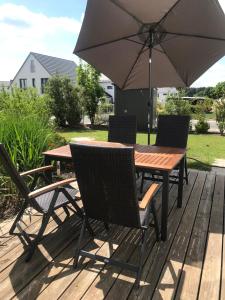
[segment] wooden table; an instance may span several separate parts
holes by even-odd
[[[154,146],[141,145],[135,144],[137,145],[133,145],[135,149],[135,163],[136,167],[146,170],[157,170],[163,178],[162,201],[161,228],[161,238],[164,242],[167,238],[167,228],[168,208],[169,186],[169,175],[175,167],[179,164],[179,176],[178,191],[177,206],[182,207],[183,182],[184,166],[184,158],[186,151],[186,149],[168,147]],[[52,160],[59,161],[70,161],[72,160],[69,144],[55,149],[44,152],[43,154],[45,158],[45,164],[50,164]],[[83,141],[78,144],[93,144],[101,146],[112,147],[124,147],[125,145],[117,143],[102,142],[94,141]]]

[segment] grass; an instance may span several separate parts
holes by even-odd
[[[203,165],[197,161],[188,159],[188,163],[189,167],[194,168],[206,170],[211,169],[207,165],[212,165],[215,159],[225,159],[225,138],[219,135],[213,134],[202,135],[190,134],[188,142],[188,151],[187,156],[193,158],[202,162],[206,165]],[[80,130],[68,131],[63,131],[57,132],[64,137],[69,141],[71,138],[80,137],[91,137],[97,140],[101,140],[106,141],[107,139],[107,134],[108,134],[107,130],[101,130],[84,129]],[[142,144],[147,144],[147,133],[137,133],[137,143]],[[155,143],[155,134],[151,134],[151,144]]]
[[[216,120],[216,116],[215,112],[211,112],[213,113],[209,113],[205,114],[206,120]]]

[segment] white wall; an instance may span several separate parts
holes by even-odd
[[[100,80],[100,84],[105,91],[106,92],[112,96],[113,102],[114,104],[114,84],[109,80]],[[107,88],[110,87],[112,88]]]
[[[157,91],[157,97],[161,103],[165,103],[167,98],[167,96],[172,95],[177,95],[178,93],[177,89],[173,87],[166,87],[164,88],[158,88]]]
[[[32,54],[30,54],[24,64],[15,77],[12,84],[14,85],[15,83],[19,88],[20,86],[20,79],[27,79],[27,87],[33,87],[32,84],[32,78],[35,78],[35,82],[38,93],[41,93],[41,78],[48,78],[52,77],[50,75],[45,69],[36,59]],[[34,62],[35,71],[32,74],[31,69],[31,60],[35,61]]]

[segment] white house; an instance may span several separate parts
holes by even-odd
[[[61,75],[69,77],[74,84],[75,82],[75,70],[77,65],[72,61],[64,59],[36,53],[30,51],[30,53],[24,62],[12,81],[12,85],[16,84],[19,87],[25,89],[29,87],[35,87],[41,95],[44,91],[44,87],[48,79],[54,75]]]
[[[173,95],[177,96],[178,94],[178,92],[176,88],[174,87],[165,87],[163,88],[158,88],[157,91],[157,97],[159,101],[159,102],[164,103],[165,103],[166,100],[168,96],[172,96]]]
[[[100,84],[104,90],[106,95],[108,98],[110,102],[114,103],[114,96],[115,90],[114,85],[110,79],[100,79],[99,84],[100,82]]]
[[[10,85],[10,81],[0,81],[0,91],[3,90],[8,90]]]

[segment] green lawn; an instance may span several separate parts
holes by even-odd
[[[225,159],[225,137],[220,136],[212,134],[202,135],[190,134],[188,144],[188,156],[201,161],[206,164],[211,165],[215,159]],[[83,129],[85,130],[64,131],[60,131],[59,134],[66,138],[68,141],[72,138],[77,137],[92,137],[98,140],[107,140],[107,130],[99,130]],[[147,133],[138,133],[137,138],[137,143],[142,144],[147,144]],[[189,167],[203,169],[209,169],[205,166],[203,166],[199,163],[192,160],[188,160]],[[155,143],[155,134],[151,134],[151,144]]]
[[[209,113],[205,114],[206,120],[216,120],[216,116],[215,112],[211,112],[213,113]]]

